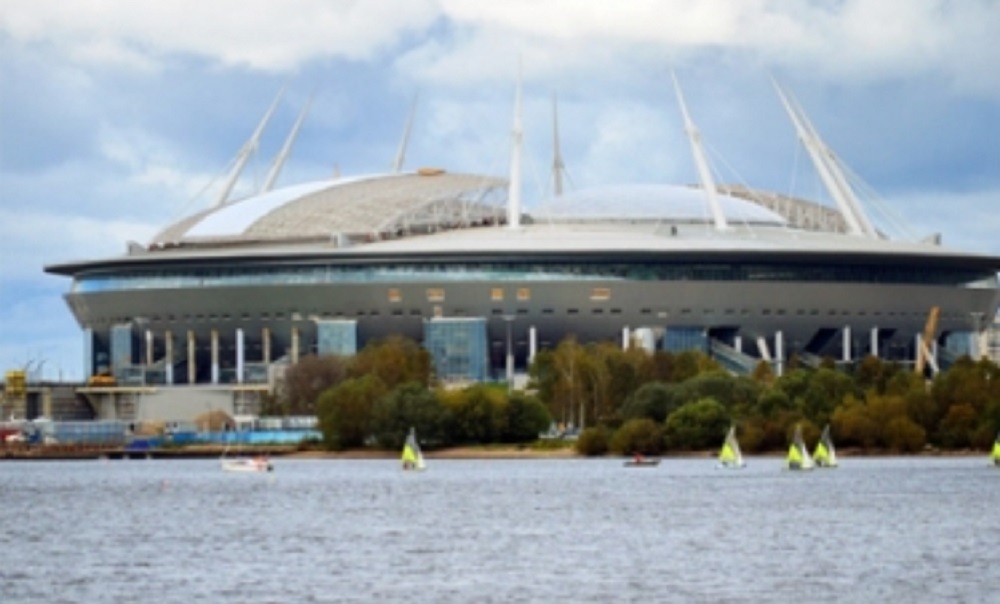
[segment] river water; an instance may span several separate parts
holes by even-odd
[[[625,468],[618,459],[497,461],[430,460],[426,473],[403,473],[393,460],[275,460],[274,474],[224,474],[215,460],[157,460],[1,463],[0,477],[0,602],[88,603],[111,602],[431,602],[913,602],[1000,602],[1000,568],[996,554],[1000,539],[1000,473],[981,458],[918,458],[844,458],[840,469],[797,473],[782,471],[778,458],[751,458],[744,471],[717,470],[710,459],[668,459],[655,468]]]

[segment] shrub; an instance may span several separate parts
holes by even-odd
[[[576,442],[575,446],[577,453],[587,456],[598,456],[606,454],[609,448],[607,431],[602,427],[585,428],[580,434]]]
[[[611,451],[620,454],[629,454],[637,452],[644,454],[657,454],[661,452],[663,447],[662,431],[657,423],[650,419],[634,419],[626,422],[613,434],[610,444]]]

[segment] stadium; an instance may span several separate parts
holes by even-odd
[[[678,97],[699,175],[698,185],[636,184],[607,185],[562,193],[558,136],[554,142],[553,196],[521,211],[520,92],[516,102],[510,175],[453,173],[442,167],[402,170],[406,134],[394,169],[380,173],[273,188],[295,130],[259,193],[236,201],[228,197],[246,158],[241,156],[216,204],[167,226],[147,244],[130,243],[124,256],[47,265],[46,272],[73,279],[65,299],[83,331],[85,373],[92,378],[81,390],[100,419],[186,420],[210,408],[252,415],[260,396],[272,390],[283,369],[307,353],[351,355],[374,339],[397,334],[417,340],[433,355],[437,377],[447,383],[495,380],[521,384],[534,354],[572,335],[582,342],[606,341],[653,350],[701,350],[734,372],[748,372],[763,360],[780,372],[791,355],[816,365],[824,356],[848,364],[868,354],[912,364],[921,352],[934,369],[963,354],[985,354],[985,333],[1000,305],[999,258],[952,250],[935,241],[890,240],[866,215],[841,164],[821,140],[799,106],[779,89],[779,95],[835,206],[715,182],[678,87]]]

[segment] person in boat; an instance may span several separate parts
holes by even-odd
[[[643,463],[644,459],[641,453],[637,451],[634,454],[634,463],[639,464]]]

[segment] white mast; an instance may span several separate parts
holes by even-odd
[[[793,123],[799,137],[827,190],[836,203],[848,226],[850,234],[877,238],[877,232],[863,211],[857,198],[849,184],[833,153],[822,140],[800,106],[787,96],[783,89],[772,78],[772,82],[780,98],[785,109]]]
[[[406,121],[402,138],[393,163],[392,170],[393,173],[400,173],[402,169],[408,144],[413,120],[417,103],[417,95],[414,95],[409,113]]]
[[[561,155],[559,131],[557,101],[557,97],[553,93],[553,142],[554,150],[552,171],[553,183],[553,192],[554,196],[561,196],[563,191],[563,174],[565,170],[565,166]]]
[[[691,143],[692,153],[699,175],[701,185],[706,195],[709,207],[712,214],[716,231],[725,231],[728,227],[727,221],[719,203],[716,185],[704,153],[700,132],[689,116],[682,92],[675,74],[671,71],[674,86],[685,124],[685,129]]]
[[[512,131],[512,146],[507,210],[507,224],[509,229],[516,229],[520,227],[520,214],[522,178],[521,173],[521,160],[523,133],[522,124],[522,115],[521,64],[519,59],[518,68],[518,77],[516,86],[514,120]]]
[[[281,89],[273,102],[251,137],[243,146],[237,156],[236,162],[219,197],[216,202],[215,207],[223,206],[228,200],[228,198],[246,163],[250,157],[257,149],[259,144],[259,140],[266,125],[276,108],[285,89]]]
[[[272,189],[284,166],[290,153],[302,124],[309,110],[313,97],[310,97],[305,104],[296,121],[280,152],[276,157],[268,174],[261,188],[260,192],[266,192]]]

